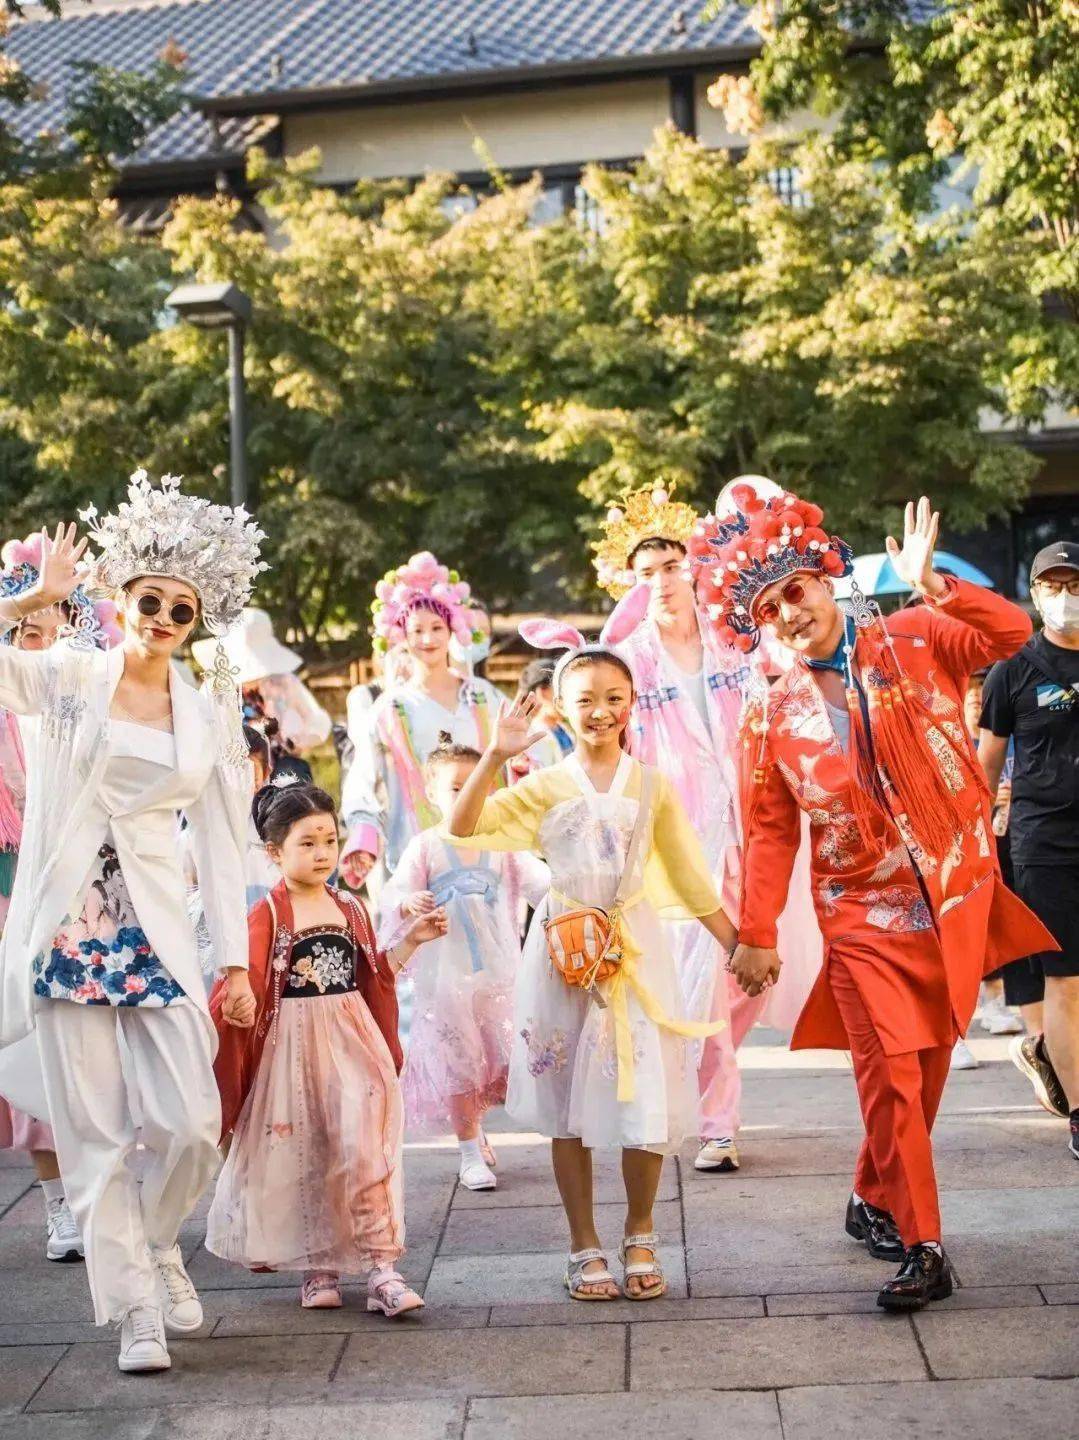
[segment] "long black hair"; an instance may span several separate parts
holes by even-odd
[[[295,783],[284,786],[269,784],[262,787],[255,794],[252,805],[252,817],[259,837],[265,843],[280,846],[296,823],[308,816],[323,814],[336,818],[336,809],[333,799],[327,792],[313,785]]]

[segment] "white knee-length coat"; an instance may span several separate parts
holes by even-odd
[[[124,667],[123,649],[104,652],[63,640],[46,652],[26,652],[0,645],[0,706],[36,720],[27,747],[27,800],[15,887],[0,947],[0,1048],[13,1044],[33,1029],[32,958],[48,949],[61,922],[81,902],[91,864],[106,839],[115,848],[139,922],[155,952],[192,1002],[206,1013],[206,998],[193,929],[188,917],[176,813],[183,810],[189,822],[209,931],[220,964],[247,967],[247,944],[244,865],[250,767],[226,747],[231,728],[239,724],[234,701],[195,690],[174,671],[170,684],[176,748],[175,767],[143,792],[136,803],[117,811],[109,808],[101,783],[108,755],[109,708]]]

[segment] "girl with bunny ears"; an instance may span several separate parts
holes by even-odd
[[[553,1166],[570,1231],[570,1256],[563,1281],[573,1299],[602,1302],[619,1296],[594,1224],[591,1151],[597,1147],[620,1147],[628,1208],[621,1248],[626,1299],[656,1299],[666,1291],[652,1215],[663,1162],[695,1128],[696,1092],[687,1043],[714,1030],[683,1020],[675,962],[663,939],[660,917],[696,918],[728,948],[735,932],[719,902],[696,838],[669,781],[631,758],[623,746],[634,694],[630,670],[608,643],[586,646],[576,630],[542,620],[521,628],[529,642],[542,648],[569,647],[552,677],[556,702],[574,736],[574,750],[565,760],[487,798],[491,780],[508,760],[526,750],[537,738],[535,697],[526,695],[502,712],[483,757],[465,784],[453,809],[447,831],[471,849],[538,851],[551,869],[551,890],[530,928],[515,995],[515,1026],[507,1107],[518,1124],[551,1137]],[[586,908],[607,913],[618,934],[620,965],[591,989],[566,983],[548,951],[547,923]],[[614,642],[626,615],[616,612],[603,640]]]

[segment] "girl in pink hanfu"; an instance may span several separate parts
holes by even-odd
[[[83,1260],[83,1243],[68,1206],[58,1164],[51,1125],[18,1109],[0,1097],[0,1148],[29,1152],[45,1200],[47,1232],[46,1258],[52,1261],[67,1262]],[[0,929],[2,933],[12,894],[26,799],[26,758],[18,717],[0,707]],[[0,641],[28,651],[48,650],[64,625],[79,619],[103,648],[118,641],[121,632],[115,623],[116,607],[105,600],[92,605],[80,587],[66,605],[34,613],[0,637]],[[4,569],[0,574],[0,593],[14,596],[28,589],[38,578],[42,538],[37,535],[8,543],[0,554]],[[22,721],[31,733],[33,721]]]
[[[444,932],[444,915],[438,909],[410,922],[388,955],[377,948],[365,907],[352,896],[338,894],[328,885],[339,855],[337,819],[331,797],[313,785],[266,785],[254,799],[256,825],[284,879],[249,914],[249,976],[257,1004],[253,1029],[238,1029],[224,1015],[225,981],[211,995],[210,1010],[221,1040],[214,1067],[221,1096],[223,1133],[234,1136],[207,1219],[207,1249],[225,1259],[258,1270],[305,1271],[300,1303],[306,1308],[339,1308],[341,1274],[367,1275],[367,1309],[395,1318],[424,1304],[394,1268],[404,1249],[401,1179],[402,1108],[397,1072],[400,1056],[393,976],[421,942]]]
[[[474,631],[469,586],[428,552],[421,552],[380,580],[372,608],[376,648],[382,654],[404,644],[410,661],[406,681],[384,691],[366,712],[356,712],[356,729],[349,728],[356,752],[343,786],[342,809],[349,837],[342,853],[342,877],[358,889],[378,862],[376,889],[394,872],[409,841],[434,822],[435,814],[426,793],[423,765],[445,731],[455,743],[483,749],[492,731],[504,697],[488,680],[464,677],[451,667],[450,638],[471,646]]]
[[[460,1146],[460,1184],[471,1190],[495,1190],[494,1154],[481,1127],[486,1110],[505,1101],[513,1031],[513,989],[521,954],[518,916],[522,900],[536,908],[547,894],[551,877],[546,865],[532,854],[472,851],[449,844],[436,828],[412,838],[381,898],[380,944],[390,949],[410,919],[444,907],[447,918],[447,934],[422,948],[411,967],[415,996],[407,1059],[402,1076],[406,1126],[418,1133],[455,1132]],[[429,798],[442,815],[448,818],[457,795],[481,759],[478,750],[446,743],[430,754],[425,768]]]

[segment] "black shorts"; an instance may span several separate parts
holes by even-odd
[[[1044,976],[1079,976],[1079,865],[1047,866],[1016,864],[1014,868],[1014,887],[1017,894],[1043,922],[1061,945],[1061,952],[1045,952],[1008,964],[1003,971],[1006,1002],[1011,1005],[1037,1004],[1044,998]]]

